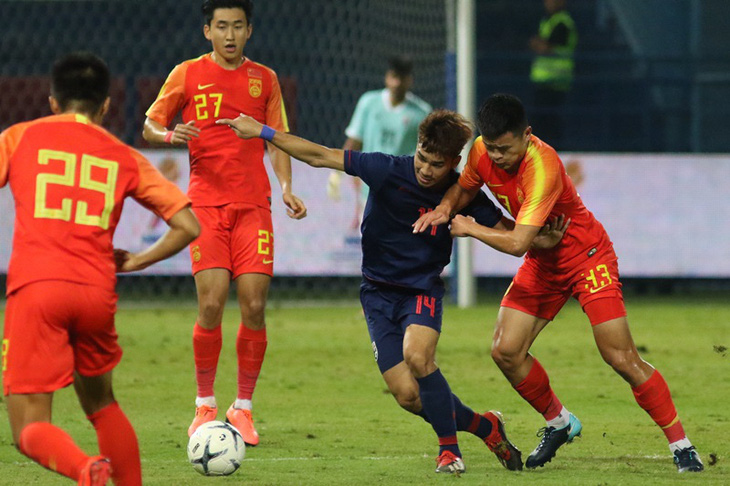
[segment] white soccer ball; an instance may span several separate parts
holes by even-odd
[[[198,427],[189,440],[187,450],[188,458],[194,469],[201,474],[208,476],[216,476],[229,475],[236,471],[240,466],[245,454],[245,444],[238,430],[230,424],[219,421],[210,421]]]

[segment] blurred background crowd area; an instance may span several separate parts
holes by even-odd
[[[640,152],[730,152],[730,141],[726,119],[730,111],[730,32],[726,27],[730,4],[727,0],[567,0],[567,6],[578,32],[573,83],[559,114],[565,127],[557,140],[549,141],[561,151]],[[360,93],[381,87],[386,58],[393,53],[408,54],[415,62],[414,92],[436,107],[448,106],[455,90],[448,69],[446,0],[260,0],[255,2],[252,38],[246,48],[246,55],[275,69],[280,78],[293,132],[327,145],[340,146],[344,140],[344,130]],[[0,19],[4,20],[0,43],[0,130],[16,122],[48,114],[47,102],[49,65],[61,54],[78,48],[93,51],[107,60],[114,74],[112,111],[106,122],[109,129],[128,143],[144,148],[141,132],[144,115],[173,65],[211,50],[203,35],[199,0],[23,0],[0,0]],[[477,101],[497,91],[514,93],[524,100],[529,113],[540,113],[531,98],[530,68],[534,53],[527,47],[544,14],[543,0],[476,0],[477,52],[476,73]]]

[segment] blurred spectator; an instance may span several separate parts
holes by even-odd
[[[546,15],[541,21],[537,35],[532,37],[529,43],[530,49],[536,53],[532,66],[530,77],[533,85],[533,99],[534,107],[531,124],[544,140],[550,144],[556,144],[562,141],[564,123],[561,112],[572,84],[574,65],[573,57],[578,37],[574,22],[566,8],[566,0],[544,0]]]
[[[393,56],[388,59],[388,66],[384,79],[385,88],[363,93],[359,99],[350,122],[345,131],[347,138],[342,149],[369,152],[380,152],[391,155],[415,155],[418,138],[418,128],[420,123],[432,110],[431,105],[409,91],[413,84],[413,61],[403,56]],[[358,228],[367,195],[367,186],[362,185],[359,178],[353,178],[357,195],[353,230]],[[333,171],[328,182],[328,195],[334,199],[339,199],[340,172]]]

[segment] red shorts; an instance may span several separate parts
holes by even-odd
[[[577,299],[593,325],[626,315],[618,269],[618,260],[613,250],[609,248],[587,259],[568,273],[562,274],[550,273],[540,268],[536,259],[527,259],[519,269],[501,302],[502,306],[516,309],[537,317],[552,320],[572,295]],[[600,304],[587,305],[600,300]]]
[[[193,275],[202,270],[214,268],[224,268],[230,271],[234,279],[244,273],[259,273],[273,276],[274,247],[273,228],[270,210],[255,205],[239,203],[233,203],[222,206],[214,207],[192,207],[201,225],[201,235],[191,243],[190,248]]]
[[[74,370],[83,376],[99,376],[113,369],[121,361],[122,351],[118,343],[114,324],[117,296],[113,291],[94,286],[64,281],[50,280],[31,283],[22,287],[8,296],[5,315],[4,336],[2,349],[3,395],[49,393],[72,384]]]

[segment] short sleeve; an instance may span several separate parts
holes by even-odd
[[[367,115],[370,97],[369,93],[365,93],[359,99],[350,121],[345,131],[346,136],[361,141],[365,140],[364,139],[365,119]]]
[[[532,145],[528,149],[528,155],[530,162],[525,169],[520,185],[524,196],[524,201],[516,218],[516,223],[525,225],[540,226],[544,224],[558,199],[563,189],[561,173],[562,165],[553,150],[539,150]]]
[[[387,179],[392,169],[394,157],[381,153],[363,153],[349,150],[345,152],[345,172],[351,175],[360,177],[373,191],[377,191],[384,183]]]
[[[183,107],[185,100],[185,79],[188,63],[183,63],[176,66],[171,72],[162,87],[155,101],[147,111],[145,116],[167,128],[177,114]]]
[[[466,215],[474,217],[475,221],[483,226],[494,227],[502,218],[502,212],[486,194],[480,190],[468,206],[463,209],[460,213]]]
[[[0,133],[0,188],[7,184],[9,169],[9,163],[11,157],[18,145],[21,137],[24,130],[19,125],[15,125]]]
[[[270,69],[271,81],[271,93],[267,101],[266,110],[266,124],[278,131],[289,132],[288,120],[282,96],[281,89],[276,73]]]
[[[478,165],[481,158],[482,154],[479,148],[481,144],[481,136],[474,143],[468,155],[467,163],[464,168],[458,181],[459,185],[467,191],[471,191],[479,189],[483,186],[484,182],[478,172]]]
[[[192,204],[186,195],[172,182],[167,179],[146,159],[142,155],[135,151],[133,154],[137,162],[139,171],[139,182],[132,194],[133,198],[142,205],[167,221],[176,213],[187,206]]]

